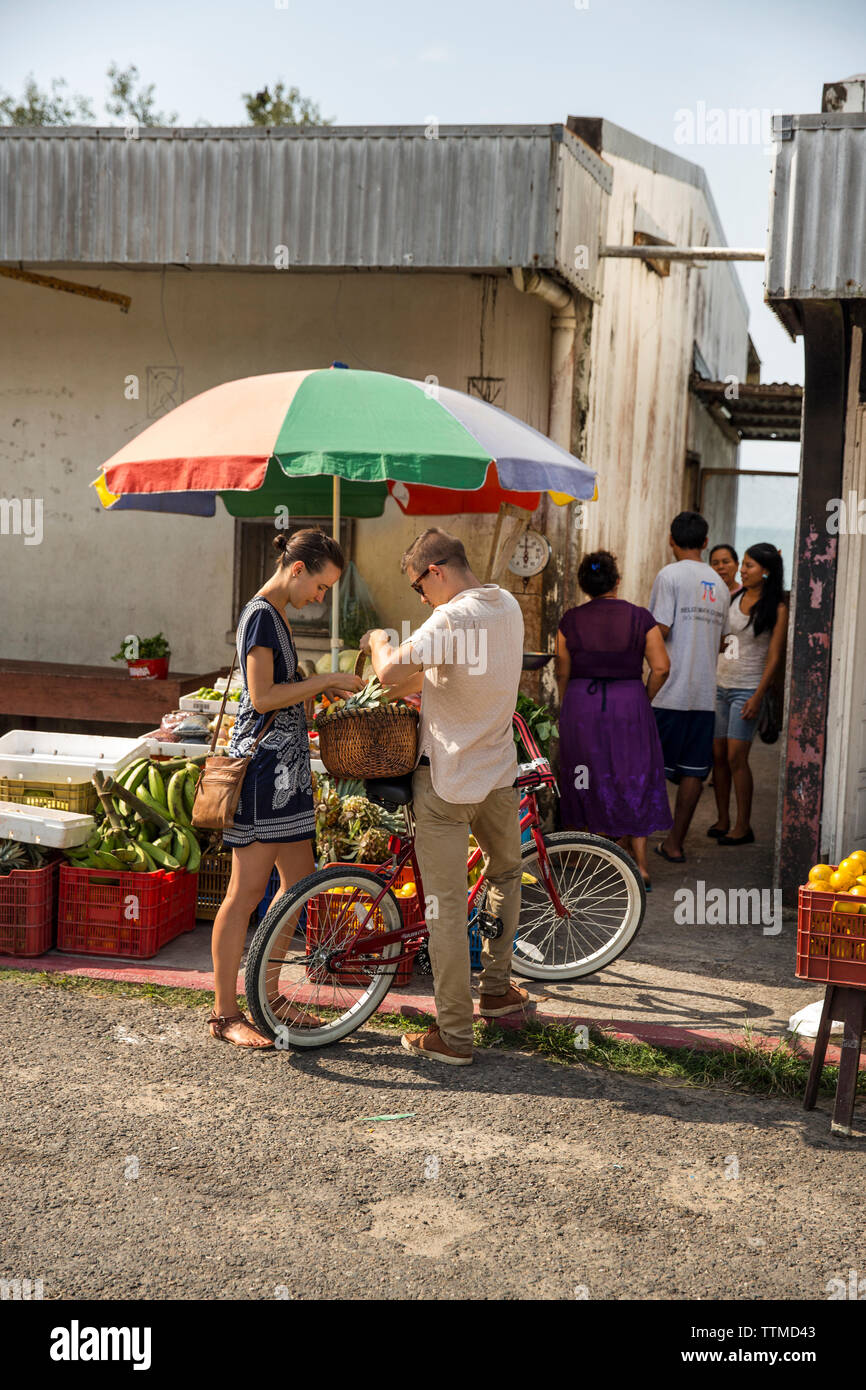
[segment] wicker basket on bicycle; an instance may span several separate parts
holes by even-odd
[[[319,715],[316,722],[319,738],[320,759],[334,777],[358,779],[393,777],[406,774],[414,769],[417,753],[418,712],[415,706],[392,703],[367,709],[351,709],[342,706]],[[366,658],[362,652],[356,661],[355,674],[359,675]]]

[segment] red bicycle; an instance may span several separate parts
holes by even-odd
[[[245,992],[257,1027],[282,1045],[309,1049],[335,1043],[354,1031],[378,1008],[398,977],[405,980],[415,963],[428,973],[426,903],[414,843],[414,824],[411,812],[412,778],[372,779],[365,784],[367,798],[386,809],[401,809],[406,832],[390,836],[391,860],[370,868],[347,863],[326,865],[275,899],[252,939],[245,968]],[[522,893],[518,931],[512,950],[512,969],[520,976],[543,980],[568,980],[596,973],[626,951],[643,922],[646,900],[644,884],[632,858],[612,841],[583,832],[542,833],[536,797],[542,786],[557,788],[554,776],[522,717],[514,714],[514,725],[530,761],[519,765],[520,831],[530,830],[522,849]],[[487,886],[484,872],[467,892],[467,927],[493,939],[501,933],[502,923],[485,909]],[[468,858],[467,872],[477,867],[484,856],[478,847]]]

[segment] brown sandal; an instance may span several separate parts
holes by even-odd
[[[224,1031],[227,1026],[236,1022],[242,1022],[254,1029],[255,1027],[247,1017],[241,1011],[231,1016],[217,1016],[212,1014],[207,1021],[208,1026],[215,1025],[210,1035],[216,1039],[229,1042],[238,1047],[251,1048],[262,1050],[272,1049],[275,1044],[271,1041],[266,1041],[262,1043],[250,1042],[237,1042],[233,1039],[225,1037]]]

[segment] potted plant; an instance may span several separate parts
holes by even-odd
[[[115,661],[126,661],[129,675],[138,679],[166,679],[168,674],[170,653],[169,643],[161,632],[152,637],[140,638],[136,635],[129,635],[123,639],[120,651],[111,658]]]

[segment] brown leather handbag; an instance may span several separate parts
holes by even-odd
[[[191,817],[193,828],[205,830],[225,830],[232,826],[247,769],[259,743],[276,717],[276,711],[272,712],[255,741],[249,755],[243,757],[213,756],[224,714],[228,692],[237,659],[232,662],[220,712],[213,734],[209,752],[197,785]]]

